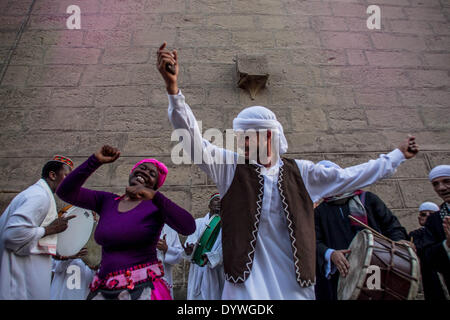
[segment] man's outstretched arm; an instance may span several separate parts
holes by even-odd
[[[372,184],[395,173],[397,167],[404,161],[413,157],[418,153],[419,149],[414,137],[408,137],[398,148],[386,155],[382,154],[378,159],[369,161],[365,163],[343,169],[339,168],[327,168],[321,165],[314,164],[310,161],[302,160],[296,160],[298,166],[307,190],[313,202],[317,201],[322,198],[353,191],[363,188]]]
[[[159,49],[157,53],[157,67],[165,82],[169,103],[168,113],[169,119],[173,127],[180,130],[180,134],[183,138],[183,153],[187,152],[190,160],[197,165],[214,181],[218,188],[220,193],[224,194],[231,183],[234,174],[236,159],[234,153],[225,149],[216,146],[212,144],[207,140],[202,138],[202,134],[196,119],[192,111],[178,87],[179,64],[178,55],[175,49],[170,52],[165,49],[167,43],[164,43]],[[167,68],[168,64],[172,65],[173,74]],[[214,156],[220,154],[220,157]]]

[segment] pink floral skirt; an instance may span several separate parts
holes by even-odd
[[[162,278],[164,274],[164,270],[161,262],[153,264],[138,265],[121,271],[110,273],[104,279],[100,279],[97,274],[90,285],[90,293],[87,298],[89,300],[172,300],[169,284]]]

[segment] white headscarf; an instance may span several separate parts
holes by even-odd
[[[429,211],[438,211],[440,210],[438,206],[434,203],[432,202],[425,202],[421,204],[419,208],[419,212],[422,211],[428,210]]]
[[[436,178],[446,176],[446,177],[450,177],[450,165],[440,165],[435,167],[430,171],[429,176],[429,180],[431,181]]]
[[[286,153],[288,148],[288,144],[284,134],[282,125],[277,119],[275,115],[272,111],[265,107],[261,106],[254,106],[243,109],[233,121],[233,131],[243,131],[251,129],[256,130],[269,129],[278,134],[279,138],[279,153],[282,154]]]

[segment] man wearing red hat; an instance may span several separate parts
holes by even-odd
[[[73,168],[73,163],[69,158],[58,155],[46,163],[42,169],[41,179],[15,197],[0,217],[0,300],[27,300],[50,299],[51,270],[52,264],[51,256],[56,254],[56,235],[66,229],[68,220],[72,219],[74,216],[58,218],[54,194],[58,186]]]

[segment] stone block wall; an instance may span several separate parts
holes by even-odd
[[[126,185],[129,167],[142,157],[157,157],[169,165],[171,171],[162,191],[199,218],[207,212],[207,198],[216,188],[203,172],[193,165],[174,166],[170,159],[172,129],[167,118],[167,100],[164,85],[155,67],[155,52],[163,41],[179,51],[181,67],[180,86],[198,119],[203,121],[203,128],[231,128],[233,117],[246,105],[264,105],[270,107],[282,122],[289,144],[289,156],[317,161],[328,158],[342,166],[356,165],[390,151],[411,133],[416,136],[422,150],[418,157],[402,165],[395,175],[368,188],[378,194],[394,212],[409,231],[417,227],[417,206],[425,200],[440,203],[427,180],[427,173],[433,166],[450,162],[449,86],[450,56],[449,2],[444,0],[164,0],[0,0],[0,143],[0,211],[19,192],[37,180],[43,163],[54,154],[68,155],[78,165],[104,143],[120,147],[123,156],[115,163],[101,168],[89,181],[89,187],[121,193]],[[252,102],[248,93],[237,87],[234,57],[239,53],[267,55],[270,72],[268,86]],[[175,268],[175,290],[177,299],[185,297],[189,264],[183,263]],[[381,30],[368,30],[366,7],[376,3],[381,9]],[[66,8],[73,3],[81,8],[81,30],[68,30]]]

